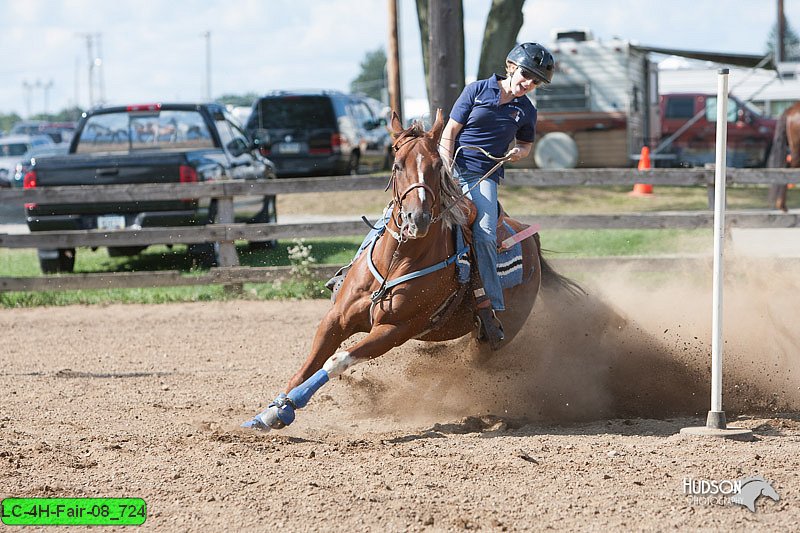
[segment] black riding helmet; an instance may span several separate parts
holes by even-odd
[[[543,46],[537,43],[523,43],[514,47],[507,56],[507,60],[533,73],[545,83],[550,83],[554,74],[555,66],[555,61],[551,53]]]

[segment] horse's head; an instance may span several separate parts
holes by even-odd
[[[430,229],[435,216],[441,211],[441,201],[443,173],[443,164],[438,152],[438,144],[444,125],[440,109],[431,130],[426,133],[420,124],[416,123],[409,128],[404,129],[396,113],[392,112],[391,127],[394,137],[393,145],[395,156],[390,184],[392,188],[394,197],[395,222],[404,237],[414,239],[425,237]]]

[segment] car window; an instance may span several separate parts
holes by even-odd
[[[207,126],[201,114],[196,111],[164,110],[159,112],[127,112],[105,113],[92,116],[87,121],[81,133],[76,152],[81,153],[107,151],[123,151],[141,149],[181,149],[212,148],[214,144]]]
[[[0,157],[14,157],[23,155],[30,149],[30,145],[23,143],[9,143],[0,145]]]
[[[366,122],[374,120],[372,114],[368,106],[364,103],[359,101],[355,101],[352,105],[352,110],[354,115],[360,126],[363,126]]]
[[[249,128],[276,129],[335,128],[336,120],[329,97],[323,96],[282,96],[264,98],[259,101],[248,123]]]
[[[706,100],[706,119],[710,122],[716,122],[717,116],[717,97],[708,97]],[[728,101],[727,118],[727,122],[736,122],[739,108],[735,100],[729,99]]]
[[[667,100],[664,118],[667,119],[688,119],[694,117],[694,99],[693,95],[688,97],[671,97]]]

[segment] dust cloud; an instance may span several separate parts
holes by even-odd
[[[477,344],[470,338],[444,343],[412,342],[356,370],[350,378],[356,392],[354,410],[368,417],[380,416],[416,423],[451,417],[493,415],[509,419],[556,422],[583,421],[611,418],[664,418],[689,415],[705,416],[710,407],[712,282],[710,263],[699,272],[695,263],[677,269],[667,278],[617,269],[580,280],[589,295],[571,299],[559,293],[544,291],[522,331],[502,350],[483,363],[477,363]],[[781,259],[741,259],[727,262],[723,298],[723,407],[729,415],[773,413],[800,409],[800,323],[797,319],[800,270]]]

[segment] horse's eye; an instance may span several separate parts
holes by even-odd
[[[402,169],[401,165],[397,162],[395,161],[392,168],[392,172],[393,172],[397,173],[402,171]]]

